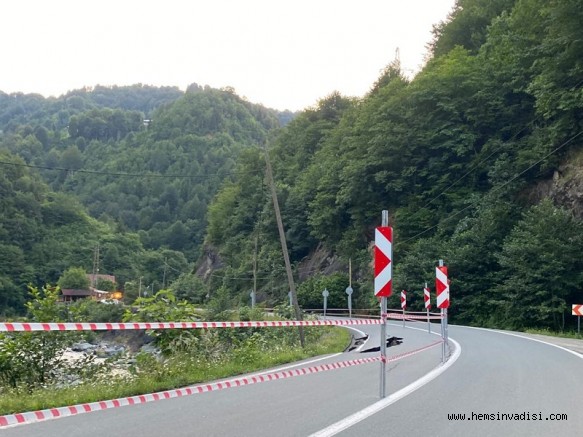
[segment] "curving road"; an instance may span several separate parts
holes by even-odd
[[[516,436],[583,435],[583,381],[579,376],[583,368],[582,356],[540,342],[492,331],[450,326],[449,335],[462,346],[452,355],[460,357],[441,374],[395,402],[379,401],[379,362],[298,377],[128,407],[119,408],[0,430],[2,436],[48,437],[53,436],[82,437],[101,436],[302,436],[317,435],[368,436],[373,435],[448,436]],[[387,365],[387,394],[397,393],[440,366],[441,350],[438,346]],[[434,342],[438,338],[426,332],[424,323],[409,323],[407,328],[393,324],[389,325],[388,334],[403,337],[403,344],[387,349],[388,355],[396,355]],[[501,414],[530,415],[530,421],[516,420],[449,420],[447,414],[465,414],[470,417],[473,412],[475,418],[497,418]],[[361,331],[369,331],[370,337],[363,349],[378,346],[379,326],[358,326]],[[357,351],[321,359],[308,365],[352,359],[365,355]],[[545,420],[555,414],[566,415],[567,419],[559,421]],[[370,415],[364,413],[374,405],[379,411]]]
[[[515,334],[464,327],[450,326],[449,335],[461,344],[461,356],[449,370],[422,388],[382,411],[340,432],[339,436],[365,436],[384,428],[386,435],[439,436],[455,437],[460,436],[528,436],[583,435],[583,381],[579,376],[583,370],[583,355]],[[458,413],[457,420],[447,416]]]

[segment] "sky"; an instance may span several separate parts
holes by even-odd
[[[208,85],[214,88],[233,87],[239,96],[275,109],[297,111],[316,105],[318,101],[336,90],[346,96],[361,97],[368,92],[383,70],[395,58],[397,47],[404,73],[411,77],[422,68],[433,25],[445,20],[456,0],[296,0],[284,2],[277,0],[102,0],[95,2],[80,0],[20,0],[0,2],[0,92],[38,93],[46,96],[59,96],[70,90],[98,85],[133,85],[176,86],[183,90],[190,84]]]

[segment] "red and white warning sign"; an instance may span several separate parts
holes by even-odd
[[[374,284],[374,292],[376,297],[389,297],[392,292],[392,228],[387,226],[377,227],[375,231],[374,264],[375,273]]]
[[[583,305],[579,304],[573,304],[572,307],[572,315],[581,316],[583,316]]]
[[[406,296],[406,290],[402,290],[401,293],[401,307],[404,311],[406,308],[407,301]]]
[[[437,307],[441,309],[449,308],[450,299],[449,294],[449,283],[447,270],[447,266],[437,266],[436,269],[436,299]]]
[[[426,284],[423,290],[424,290],[424,298],[425,308],[429,310],[431,307],[430,295],[430,291]]]

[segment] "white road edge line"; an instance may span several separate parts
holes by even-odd
[[[282,367],[278,367],[274,369],[271,369],[254,373],[249,375],[250,377],[272,373],[275,371],[280,371],[302,366],[327,359],[333,358],[337,356],[341,355],[345,352],[334,353],[336,354],[326,355],[309,361],[305,361],[298,363]],[[350,329],[356,331],[361,335],[366,337],[366,333],[355,328],[344,326],[344,328]],[[366,340],[360,347],[355,350],[360,352],[360,349],[366,344]]]
[[[561,349],[578,357],[579,358],[583,359],[583,355],[575,351],[569,349],[562,346],[547,342],[543,340],[525,336],[518,334],[499,330],[493,329],[476,327],[466,326],[458,326],[457,327],[472,329],[479,330],[483,330],[516,337],[533,341],[541,343],[557,348]]]
[[[368,341],[369,337],[366,333],[358,329],[352,327],[346,326],[347,329],[355,331],[362,337],[364,337],[366,336],[367,338],[360,346],[353,351],[354,352],[360,352],[360,351]]]
[[[327,359],[335,357],[342,354],[343,352],[333,354],[329,355],[326,355],[312,360],[299,362],[299,363],[289,365],[281,367],[272,368],[267,370],[253,373],[246,375],[238,375],[243,376],[250,378],[250,377],[262,375],[270,373],[278,372],[289,369],[302,366]],[[213,381],[214,383],[218,381]]]
[[[308,361],[306,361],[282,367],[278,367],[274,369],[270,369],[265,371],[261,371],[248,376],[255,376],[262,375],[276,371],[280,371],[302,366],[309,364],[338,356],[343,354],[343,352],[335,353],[336,354],[327,355]],[[362,336],[366,336],[366,333],[355,328],[344,326],[345,328],[353,330],[357,332]],[[359,351],[366,344],[366,340],[359,348],[355,349],[355,351]]]
[[[389,406],[399,400],[412,393],[434,379],[454,364],[461,354],[461,347],[459,343],[450,337],[449,339],[455,346],[454,352],[446,363],[437,367],[419,379],[398,391],[388,397],[381,400],[358,412],[319,431],[310,435],[309,437],[328,437],[333,436],[365,419]]]
[[[302,366],[309,364],[338,356],[343,354],[345,352],[335,353],[336,354],[327,355],[308,361],[306,361],[282,367],[278,367],[274,369],[271,369],[254,373],[249,375],[250,377],[255,376],[262,375],[276,371],[280,371]],[[366,336],[366,333],[355,328],[348,326],[342,326],[345,328],[358,332],[362,336]],[[361,348],[365,345],[368,339],[358,348],[354,350],[359,352]]]

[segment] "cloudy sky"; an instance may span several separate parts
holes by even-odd
[[[160,86],[177,86],[182,89],[192,82],[217,88],[230,86],[250,101],[278,109],[299,110],[315,104],[318,100],[336,90],[347,96],[361,96],[367,92],[399,48],[402,66],[406,73],[413,74],[422,66],[433,25],[446,18],[456,0],[297,0],[284,2],[276,0],[102,0],[95,2],[80,0],[17,0],[1,2],[0,47],[0,90],[8,93],[21,92],[56,96],[84,86],[146,84]]]

